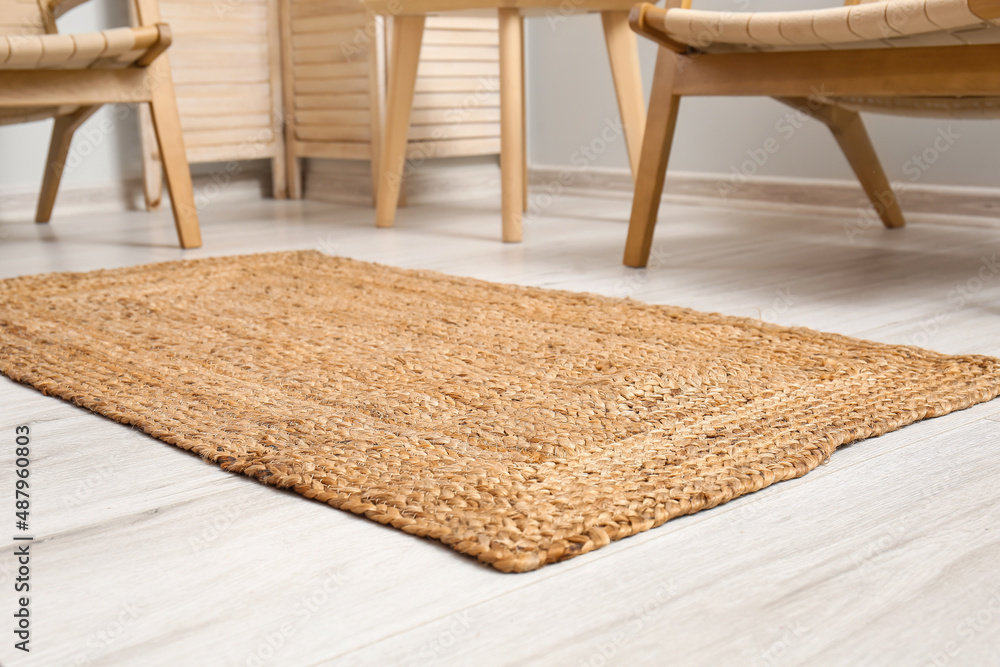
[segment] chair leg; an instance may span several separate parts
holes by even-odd
[[[183,138],[183,134],[170,65],[167,55],[158,56],[148,67],[146,81],[148,88],[150,113],[170,198],[175,225],[181,247],[185,249],[201,247],[202,243],[190,171]],[[136,22],[140,25],[154,25],[160,21],[159,7],[156,0],[135,0]]]
[[[526,107],[526,81],[525,60],[523,50],[521,56],[521,100],[522,110],[521,115],[522,119],[521,123],[522,137],[522,169],[523,211],[527,211],[529,202],[528,197],[528,187],[529,181],[528,177],[527,146],[527,135],[526,124],[527,120]],[[524,15],[520,17],[522,39],[524,39]]]
[[[281,200],[288,198],[288,184],[287,182],[288,170],[285,163],[285,154],[282,149],[271,159],[272,183],[272,198]]]
[[[833,105],[818,102],[808,98],[776,98],[781,102],[793,107],[823,122],[828,126],[885,226],[889,228],[900,228],[905,226],[905,220],[895,195],[881,165],[859,113]]]
[[[394,18],[391,54],[389,58],[389,82],[387,98],[385,126],[380,163],[382,171],[377,190],[376,227],[392,227],[399,201],[405,162],[407,144],[416,78],[425,22],[425,15],[401,15]]]
[[[285,152],[285,164],[287,172],[286,176],[287,192],[288,198],[294,200],[299,200],[303,199],[304,193],[304,180],[302,158],[298,157],[297,144],[293,138],[289,139],[292,134],[292,130],[286,133],[286,140],[284,148]]]
[[[202,244],[189,165],[187,160],[179,114],[176,104],[172,82],[168,79],[158,81],[153,88],[150,109],[164,171],[180,246],[186,249],[201,247]]]
[[[78,128],[99,109],[101,105],[94,105],[81,108],[71,114],[56,118],[52,133],[41,190],[36,211],[36,222],[43,223],[50,221],[56,197],[70,148],[73,135]]]
[[[522,219],[524,208],[524,119],[522,66],[523,58],[523,23],[518,8],[500,8],[498,12],[499,22],[500,87],[501,105],[501,166],[502,238],[504,242],[520,242],[522,238]]]
[[[163,175],[163,169],[158,150],[150,112],[147,105],[139,105],[139,116],[141,128],[141,148],[143,164],[143,177],[145,205],[147,211],[155,211],[160,209],[162,205]]]
[[[601,13],[606,42],[626,143],[633,180],[637,177],[642,146],[642,136],[646,121],[645,102],[641,79],[636,36],[629,26],[629,13],[625,11],[605,11]]]
[[[837,122],[828,125],[874,207],[887,228],[900,228],[905,226],[905,220],[896,197],[880,163],[860,115],[856,112],[838,109]]]
[[[652,92],[636,178],[635,192],[624,256],[624,264],[630,267],[641,268],[646,266],[650,253],[655,225],[678,114],[680,97],[673,92],[677,63],[675,54],[664,47],[659,47],[655,69]]]
[[[300,159],[294,153],[294,147],[289,147],[286,143],[286,161],[287,175],[286,177],[288,198],[294,200],[301,200],[303,197],[303,179]]]

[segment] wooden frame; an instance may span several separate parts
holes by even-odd
[[[133,51],[145,50],[133,64],[125,67],[115,63],[94,63],[87,69],[0,69],[0,108],[49,108],[65,106],[77,108],[66,114],[54,113],[55,121],[36,218],[39,223],[49,221],[74,132],[102,105],[108,103],[142,103],[148,105],[156,142],[163,160],[168,189],[171,195],[173,215],[181,248],[200,248],[201,238],[189,167],[186,159],[170,64],[162,55],[172,41],[171,29],[161,21],[156,0],[135,0],[134,10],[138,27],[134,32]],[[48,32],[55,31],[54,18],[83,1],[48,2],[49,13],[39,9]]]
[[[390,79],[381,166],[381,179],[377,186],[376,227],[391,227],[394,223],[406,158],[406,138],[409,131],[417,71],[414,61],[420,52],[427,15],[445,11],[493,8],[497,10],[500,30],[499,53],[500,65],[502,220],[502,239],[506,242],[519,242],[522,238],[522,215],[527,205],[527,183],[525,126],[523,28],[522,10],[545,8],[562,10],[565,5],[553,0],[516,0],[500,3],[488,0],[415,0],[396,7],[391,1],[365,0],[366,5],[376,12],[392,12],[401,8],[402,13],[395,16],[396,28],[392,51],[393,73]],[[628,27],[628,16],[619,0],[579,0],[570,7],[571,11],[600,11],[632,170],[636,173],[645,119],[645,106],[639,70],[636,39]]]
[[[660,43],[646,129],[624,257],[625,266],[645,267],[648,260],[681,97],[686,96],[769,96],[797,108],[825,123],[831,130],[886,227],[903,227],[902,213],[858,114],[832,103],[838,96],[915,97],[1000,96],[1000,44],[833,50],[733,53],[700,53],[669,38],[650,24],[649,16],[667,11],[644,3],[633,8],[630,20],[634,31]]]

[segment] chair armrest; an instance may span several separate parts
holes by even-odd
[[[151,28],[155,29],[156,37],[155,41],[146,48],[146,52],[136,61],[135,65],[142,67],[147,67],[171,45],[172,41],[172,33],[168,24],[160,22],[152,26],[143,26],[139,29],[149,30]]]
[[[160,20],[158,0],[127,0],[135,12],[137,27],[133,28],[135,50],[146,50],[132,65],[146,68],[172,44],[172,34],[169,25]],[[48,20],[54,27],[54,19],[58,18],[72,9],[85,3],[90,0],[41,0],[40,4],[48,14]]]
[[[672,39],[653,25],[663,25],[663,18],[669,10],[646,2],[632,6],[630,11],[629,22],[632,30],[638,34],[648,38],[677,53],[689,53],[693,51],[692,47],[678,42]],[[690,0],[683,0],[684,9],[690,7]],[[651,26],[650,19],[655,18],[655,22]]]

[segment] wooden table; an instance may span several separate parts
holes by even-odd
[[[376,227],[391,227],[394,222],[405,165],[405,153],[419,57],[426,15],[445,12],[497,10],[499,19],[502,213],[502,237],[505,242],[519,242],[522,238],[522,214],[527,204],[524,94],[523,19],[525,14],[553,12],[558,14],[600,12],[633,176],[637,171],[645,120],[645,104],[639,67],[636,39],[628,24],[628,12],[635,0],[364,0],[368,8],[378,13],[394,17],[385,123],[381,161],[382,174],[377,191]]]

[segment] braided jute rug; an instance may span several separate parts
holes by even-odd
[[[506,572],[526,571],[591,551],[616,540],[810,471],[842,445],[991,399],[1000,393],[1000,360],[979,356],[946,356],[912,347],[887,345],[752,320],[605,297],[496,284],[424,271],[403,270],[305,251],[184,261],[80,274],[55,274],[0,280],[0,369],[8,376],[196,453],[222,467],[448,545]]]

